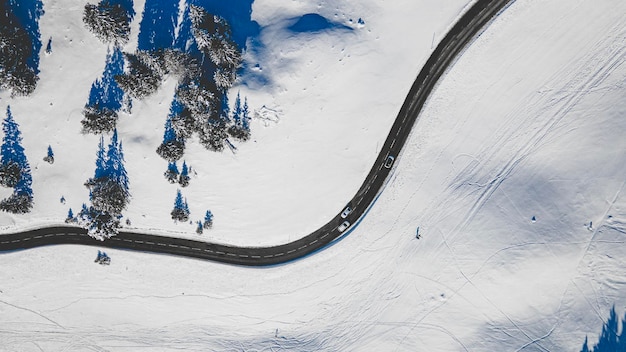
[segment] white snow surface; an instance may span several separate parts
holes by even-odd
[[[379,199],[356,229],[331,247],[292,263],[264,268],[247,268],[161,255],[111,250],[111,266],[94,265],[94,247],[56,246],[0,254],[0,351],[141,351],[578,351],[586,335],[594,342],[613,304],[621,316],[626,306],[626,195],[626,102],[624,92],[626,77],[626,2],[616,0],[517,0],[495,19],[446,74],[428,102]],[[417,72],[435,43],[469,3],[465,1],[345,1],[340,5],[317,2],[265,0],[255,2],[253,16],[266,29],[262,37],[268,48],[264,55],[252,57],[273,80],[267,90],[240,87],[256,109],[263,105],[281,111],[278,123],[265,127],[255,120],[252,141],[238,145],[238,154],[209,154],[192,148],[187,160],[199,172],[186,193],[194,215],[210,207],[216,215],[216,228],[201,238],[245,245],[280,243],[306,234],[337,213],[359,187]],[[67,32],[68,41],[58,40],[55,54],[42,58],[42,78],[33,98],[11,100],[34,171],[36,210],[30,217],[3,217],[21,227],[64,218],[67,206],[55,205],[62,192],[74,208],[87,198],[81,185],[92,173],[97,138],[68,133],[76,130],[91,80],[101,74],[90,55],[104,55],[106,48],[94,46],[79,20],[82,3],[67,14],[63,2],[49,2],[42,20],[42,38],[54,30]],[[175,190],[155,173],[166,165],[153,151],[159,142],[174,80],[155,96],[136,105],[132,116],[122,116],[120,123],[134,195],[128,214],[136,227],[163,227],[177,236],[187,232],[153,211],[169,212]],[[304,37],[286,35],[281,29],[282,20],[313,11],[330,18],[364,18],[365,26],[350,33],[321,33]],[[50,142],[59,160],[51,167],[38,160]],[[61,89],[64,76],[72,83],[71,91]],[[78,58],[70,65],[61,55]],[[414,239],[418,225],[423,238]]]

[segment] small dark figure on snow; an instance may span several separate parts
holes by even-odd
[[[99,249],[97,257],[94,262],[98,263],[102,265],[110,265],[110,261],[111,261],[110,257],[104,252],[101,252]]]
[[[50,145],[49,144],[46,157],[43,158],[43,160],[51,164],[55,163],[54,162],[54,154],[52,149]]]

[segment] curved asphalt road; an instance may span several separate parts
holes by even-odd
[[[320,249],[337,239],[350,230],[338,231],[338,225],[347,220],[354,226],[367,211],[376,199],[392,169],[383,166],[389,155],[397,158],[419,116],[422,108],[438,80],[453,61],[481,30],[485,28],[492,18],[513,0],[478,0],[462,17],[444,38],[433,52],[416,79],[368,176],[352,200],[348,203],[353,210],[345,220],[338,215],[318,230],[303,238],[287,244],[270,247],[239,247],[147,234],[124,232],[103,242],[88,237],[84,229],[70,226],[52,227],[4,235],[0,235],[0,251],[17,250],[56,244],[77,244],[169,254],[248,266],[260,266],[277,264],[300,258]]]

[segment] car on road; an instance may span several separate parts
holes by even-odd
[[[390,155],[388,155],[386,159],[384,164],[385,168],[391,168],[391,167],[393,164],[395,159],[394,156]]]
[[[341,218],[345,218],[344,219],[352,212],[352,208],[350,206],[346,206],[346,207],[341,214]]]
[[[350,225],[350,222],[346,221],[345,221],[340,225],[338,227],[338,231],[341,232],[345,231]]]

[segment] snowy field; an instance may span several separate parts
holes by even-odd
[[[390,182],[363,222],[348,237],[315,255],[285,265],[254,269],[127,251],[111,251],[112,264],[107,268],[93,263],[94,249],[79,246],[58,246],[0,255],[0,351],[579,351],[585,336],[595,341],[612,305],[620,316],[626,307],[626,3],[617,0],[518,0],[503,12],[461,57],[437,87],[400,157]],[[249,214],[223,230],[216,225],[212,238],[230,243],[279,243],[309,232],[339,209],[355,193],[429,49],[460,13],[467,2],[447,2],[442,9],[437,1],[407,2],[387,9],[380,1],[344,2],[345,10],[328,5],[258,1],[252,14],[262,26],[268,26],[268,46],[284,47],[281,58],[257,58],[271,74],[274,91],[255,95],[243,89],[255,107],[270,102],[283,111],[279,124],[261,128],[260,121],[252,128],[257,141],[240,145],[238,154],[212,154],[207,168],[226,177],[227,171],[212,166],[229,164],[228,170],[244,170],[253,156],[268,158],[244,178],[248,184],[228,187],[216,184],[213,195],[223,191],[224,198],[213,198],[216,223],[239,205],[240,214]],[[295,44],[305,38],[281,38],[281,32],[271,33],[271,22],[313,11],[364,18],[366,26],[348,34],[324,33],[307,38],[307,45]],[[157,97],[138,105],[132,118],[122,118],[120,130],[139,130],[139,120],[150,111],[165,113],[168,98],[159,106]],[[76,182],[91,176],[94,151],[86,152],[85,171],[77,171]],[[133,144],[133,135],[124,135],[132,183],[131,148],[140,148],[140,138]],[[226,202],[228,191],[245,196],[250,207]],[[133,220],[142,216],[141,201],[134,197],[129,213]],[[254,196],[246,194],[266,189],[263,197],[285,197],[255,204]],[[37,143],[30,129],[23,128],[27,152]],[[29,111],[27,102],[15,103],[14,116],[25,127],[18,110]],[[280,216],[280,205],[292,198],[288,217]],[[191,182],[197,191],[212,176],[199,177]],[[154,122],[154,143],[159,143],[162,124]],[[164,163],[147,147],[147,162]],[[46,94],[44,68],[37,94]],[[63,174],[43,176],[51,182],[69,176]],[[60,101],[44,109],[66,109]],[[271,173],[273,159],[283,172]],[[245,235],[228,237],[244,228]],[[272,192],[272,186],[280,184],[281,192]],[[419,225],[422,239],[414,239]],[[309,131],[325,130],[323,137]],[[321,104],[313,107],[312,94]],[[50,200],[60,197],[49,190]],[[76,101],[80,108],[86,95]]]

